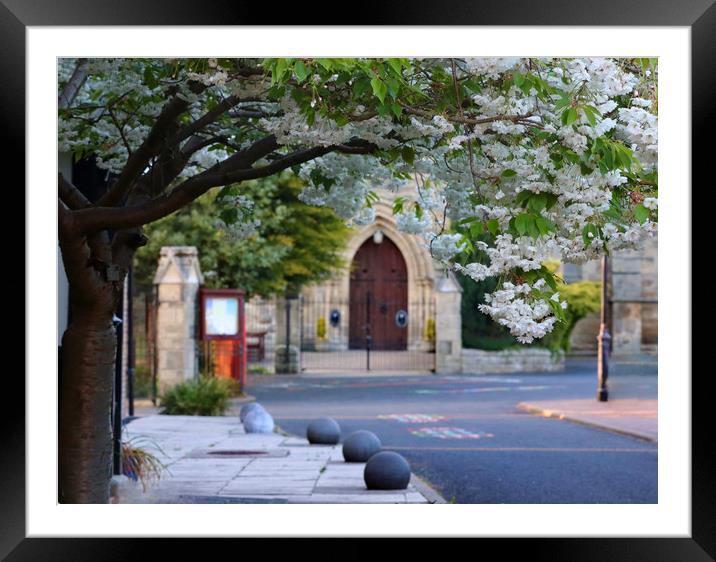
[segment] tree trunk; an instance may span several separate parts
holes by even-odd
[[[62,365],[59,395],[59,502],[64,503],[109,503],[109,486],[112,470],[112,426],[111,419],[117,338],[113,318],[121,292],[124,275],[119,275],[113,270],[108,281],[107,267],[110,263],[91,258],[87,239],[73,232],[65,232],[60,237],[60,246],[69,282],[71,321],[62,338]]]
[[[59,498],[61,503],[109,503],[109,486],[112,470],[112,432],[111,415],[115,369],[116,335],[111,315],[89,315],[90,311],[78,311],[72,308],[73,320],[62,338],[62,375],[59,410]]]

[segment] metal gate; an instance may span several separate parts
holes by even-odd
[[[435,327],[434,320],[426,303],[387,300],[373,296],[369,290],[362,299],[343,303],[302,301],[301,338],[300,342],[302,371],[319,373],[368,371],[375,372],[422,372],[427,373],[435,371]]]

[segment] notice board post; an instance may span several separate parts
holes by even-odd
[[[246,341],[245,310],[245,292],[239,289],[214,289],[202,288],[200,292],[200,336],[202,340],[216,345],[217,349],[223,350],[229,355],[222,357],[230,363],[229,372],[217,372],[217,376],[228,376],[240,383],[243,388],[246,384],[247,370]]]

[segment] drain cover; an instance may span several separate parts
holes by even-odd
[[[289,452],[288,450],[275,449],[261,450],[226,449],[200,448],[190,452],[185,458],[190,458],[201,459],[212,458],[216,459],[220,458],[224,459],[241,458],[271,458],[288,456]]]
[[[208,455],[227,456],[231,457],[238,456],[254,456],[267,455],[269,451],[262,451],[240,450],[218,450],[214,451],[210,451],[207,453]]]

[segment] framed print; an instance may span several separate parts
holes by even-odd
[[[527,2],[491,3],[482,7],[466,2],[412,3],[410,6],[365,4],[352,22],[317,24],[306,20],[322,9],[317,5],[276,7],[269,22],[252,4],[240,7],[224,2],[95,3],[89,6],[75,1],[22,3],[20,0],[2,0],[0,26],[5,46],[1,62],[6,86],[1,90],[3,121],[11,140],[5,154],[8,162],[26,161],[16,185],[24,185],[27,228],[27,366],[25,387],[18,377],[7,378],[8,391],[17,404],[25,396],[25,414],[6,419],[3,441],[5,456],[0,495],[3,508],[0,554],[9,560],[134,558],[146,556],[148,542],[165,555],[179,549],[205,554],[208,545],[175,541],[175,538],[250,538],[258,548],[274,547],[265,538],[358,538],[355,553],[365,556],[384,543],[371,538],[406,538],[399,544],[422,548],[416,538],[474,538],[473,548],[492,543],[507,553],[543,560],[708,560],[716,556],[713,476],[705,371],[692,370],[692,349],[699,336],[691,324],[691,298],[704,298],[691,289],[692,172],[705,172],[712,143],[704,138],[711,125],[714,57],[711,38],[716,27],[716,9],[709,0],[676,4],[651,2],[547,2],[538,9]],[[62,59],[102,60],[112,58],[143,61],[209,60],[213,75],[203,65],[188,65],[186,70],[201,90],[221,79],[223,63],[251,77],[253,70],[230,57],[264,58],[271,67],[271,90],[278,99],[287,86],[279,82],[286,72],[279,57],[292,57],[295,79],[290,85],[308,90],[308,66],[336,76],[325,78],[340,87],[343,72],[327,63],[335,57],[631,57],[659,96],[648,100],[632,91],[643,86],[614,87],[614,107],[653,108],[653,116],[635,111],[640,120],[657,119],[660,130],[657,160],[647,172],[631,167],[633,151],[621,150],[619,143],[594,143],[586,132],[555,141],[570,144],[560,155],[542,154],[544,176],[569,165],[583,175],[602,173],[618,186],[627,181],[655,187],[661,181],[658,292],[654,286],[654,300],[624,296],[624,310],[639,302],[638,323],[650,327],[648,305],[655,304],[658,295],[661,349],[658,355],[658,438],[647,437],[620,453],[641,456],[647,447],[653,494],[640,501],[557,502],[499,501],[466,505],[90,505],[100,496],[75,484],[75,491],[84,501],[57,502],[62,476],[56,471],[62,439],[58,440],[59,403],[67,401],[67,371],[48,378],[47,373],[57,371],[58,359],[48,347],[52,339],[59,355],[80,348],[59,344],[63,327],[47,321],[47,310],[59,310],[59,291],[47,291],[49,281],[68,284],[74,302],[94,294],[79,284],[70,264],[68,278],[58,278],[58,230],[77,224],[93,233],[99,225],[112,236],[123,233],[122,244],[110,237],[113,255],[98,260],[94,252],[82,264],[90,263],[109,291],[122,292],[124,243],[135,251],[147,244],[141,226],[169,216],[179,216],[187,193],[260,178],[258,169],[299,172],[300,165],[334,150],[350,155],[366,154],[381,140],[382,131],[346,138],[326,127],[334,137],[319,140],[314,148],[283,153],[275,140],[288,132],[271,128],[273,141],[252,140],[251,146],[209,128],[201,148],[225,142],[227,164],[212,160],[198,173],[200,180],[185,180],[165,145],[180,136],[183,142],[206,123],[181,105],[198,92],[182,91],[175,97],[176,113],[167,118],[169,125],[137,149],[131,135],[145,130],[141,119],[135,129],[117,126],[113,111],[131,92],[117,94],[120,98],[97,111],[89,101],[80,119],[90,128],[102,119],[113,121],[120,132],[117,153],[133,163],[126,180],[120,172],[99,196],[78,195],[64,184],[62,162],[55,169],[58,154],[58,104],[61,110],[67,109],[58,98],[58,65]],[[344,235],[365,266],[353,280],[375,306],[354,307],[347,301],[355,291],[346,284],[321,285],[328,277],[317,278],[313,304],[297,299],[284,299],[286,315],[273,325],[263,322],[268,308],[249,307],[261,290],[291,294],[305,257],[289,254],[296,237],[312,235],[318,246],[332,235],[330,220],[321,215],[308,235],[282,215],[286,209],[256,209],[244,222],[283,230],[271,250],[276,254],[262,271],[271,271],[280,282],[266,288],[247,274],[238,289],[200,289],[198,303],[182,289],[171,288],[184,313],[195,314],[200,339],[232,340],[247,334],[253,337],[246,352],[264,362],[248,374],[275,376],[277,395],[303,399],[309,405],[314,392],[335,392],[338,386],[313,378],[309,389],[274,370],[278,363],[264,360],[275,346],[288,365],[300,354],[335,353],[345,343],[344,358],[355,352],[360,361],[363,338],[357,336],[373,313],[388,318],[380,329],[371,326],[376,341],[381,333],[397,334],[383,350],[377,345],[372,349],[374,365],[379,365],[380,355],[404,351],[436,355],[438,366],[453,369],[464,341],[458,328],[453,340],[442,335],[449,321],[427,306],[423,311],[415,295],[447,307],[462,290],[446,271],[435,292],[429,294],[413,278],[414,272],[432,269],[433,246],[425,263],[405,256],[408,245],[383,215],[370,190],[357,202],[379,217],[380,235],[362,229],[354,204],[340,219],[366,236]],[[368,65],[350,82],[352,95],[376,98],[376,116],[359,103],[345,120],[360,123],[375,116],[407,121],[409,113],[424,130],[444,126],[440,117],[448,115],[466,128],[452,138],[449,150],[469,146],[469,162],[473,162],[473,141],[483,125],[490,135],[512,135],[515,127],[536,127],[539,141],[547,143],[558,130],[547,126],[535,100],[534,113],[523,117],[493,115],[489,123],[471,121],[463,113],[473,102],[459,99],[461,91],[483,109],[490,105],[482,93],[488,83],[491,88],[501,80],[500,72],[482,69],[488,76],[483,83],[471,82],[456,66],[423,70],[426,75],[441,77],[446,87],[434,96],[458,100],[455,113],[443,112],[422,124],[421,104],[399,103],[401,85],[388,77],[402,72],[386,62],[384,71]],[[371,424],[388,422],[447,452],[468,444],[481,455],[488,453],[494,432],[448,427],[448,414],[397,411],[373,416]],[[542,219],[542,214],[556,203],[537,188],[522,199],[522,211],[510,222],[486,214],[477,234],[492,235],[503,231],[535,238],[561,226]],[[242,247],[248,257],[244,261],[228,264],[236,276],[270,258],[245,243],[246,235],[229,224],[236,220],[236,208],[204,223],[180,228],[203,228],[212,234],[212,252],[220,243]],[[564,456],[562,466],[544,462],[534,473],[520,472],[520,489],[528,490],[538,469],[572,476],[582,490],[596,491],[627,468],[613,461],[607,471],[576,470]],[[604,101],[564,95],[556,118],[564,126],[597,127],[597,120],[615,110]],[[538,97],[553,83],[539,74],[542,65],[524,72],[512,65],[505,91],[518,91],[520,102]],[[225,100],[210,100],[206,114],[215,117],[225,110],[228,120],[250,116],[245,132],[267,127],[273,114],[260,104],[235,109]],[[478,182],[474,170],[469,171],[481,196],[480,188],[504,197],[500,187],[521,174],[518,157],[509,156],[513,168],[504,167]],[[347,186],[356,179],[305,169],[306,181],[316,181],[319,188],[297,198],[296,206],[309,200],[324,202],[327,192],[342,178]],[[152,195],[150,203],[138,196],[130,201],[130,183],[156,169],[169,176],[161,189],[186,181],[190,188],[159,195],[153,189],[166,179],[152,176],[142,188]],[[656,215],[656,192],[627,194],[634,210],[633,224],[649,225]],[[432,388],[415,396],[460,394],[466,402],[499,390],[500,380],[484,388]],[[291,101],[318,120],[313,106],[322,107],[321,94],[294,93]],[[138,73],[142,87],[175,76],[158,64]],[[384,148],[383,162],[414,162],[415,152]],[[579,239],[587,249],[594,239],[609,236],[580,222]],[[404,221],[416,224],[437,210],[410,206],[411,216]],[[177,373],[194,359],[164,350],[167,363],[177,363]],[[545,308],[556,315],[563,313],[557,290],[550,291]],[[223,188],[217,199],[244,202],[243,195]],[[141,106],[125,112],[141,116],[156,100],[144,97]],[[505,456],[531,449],[523,442],[503,449]],[[87,133],[99,147],[108,143],[102,131]],[[84,248],[104,243],[88,234],[80,237]],[[440,380],[465,385],[461,370]],[[379,391],[387,398],[403,382],[392,382]],[[390,201],[393,215],[403,213],[404,200]],[[638,335],[641,344],[658,335],[646,328]],[[524,325],[502,316],[513,335]],[[56,206],[48,190],[58,181],[60,196]],[[623,280],[636,278],[628,263],[620,272]],[[527,287],[535,281],[528,267],[521,271]],[[97,337],[98,332],[110,330],[109,319],[86,337]],[[334,119],[345,100],[324,110]],[[536,265],[545,279],[553,280],[546,265]],[[122,354],[114,355],[111,369],[122,367]],[[303,547],[303,541],[284,541],[290,549]],[[656,140],[641,139],[656,155]],[[454,200],[455,207],[473,205],[473,200]],[[62,83],[72,84],[75,74],[69,69]],[[326,259],[313,246],[310,260]],[[521,341],[533,342],[529,332],[520,332]],[[441,144],[448,165],[453,154]],[[147,291],[156,290],[145,271]],[[542,388],[538,382],[522,385],[528,389]],[[580,448],[565,444],[560,454]],[[487,148],[484,162],[496,160]],[[157,116],[173,108],[157,106]],[[226,259],[218,249],[214,264]],[[367,316],[352,326],[350,317]],[[540,423],[572,423],[568,421],[540,420]],[[604,200],[605,210],[619,205]],[[101,163],[111,167],[111,153]],[[506,476],[510,470],[509,462],[501,466]],[[505,416],[528,415],[510,410]],[[218,265],[205,268],[217,275]],[[385,137],[393,141],[398,129]],[[399,129],[402,134],[412,134],[412,129]],[[436,426],[420,426],[426,419]]]

